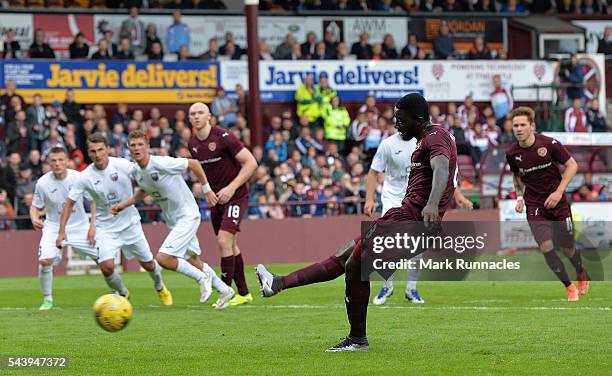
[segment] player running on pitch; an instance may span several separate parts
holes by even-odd
[[[364,211],[367,216],[372,217],[376,206],[374,195],[379,174],[384,171],[384,181],[382,189],[381,200],[383,205],[382,212],[383,217],[388,210],[394,207],[400,207],[406,191],[411,165],[411,158],[416,146],[416,139],[405,140],[401,134],[397,132],[381,142],[373,159],[366,181],[366,199]],[[417,268],[407,268],[407,282],[404,296],[413,303],[423,304],[424,302],[417,289],[417,283],[421,269]],[[383,286],[373,300],[373,305],[382,305],[386,303],[387,298],[393,294],[393,276],[383,282]],[[466,199],[458,186],[458,181],[455,181],[455,200],[459,206],[471,210],[473,206],[472,202]],[[423,254],[418,254],[413,259],[417,266]]]
[[[540,250],[543,254],[547,264],[566,288],[568,301],[579,301],[579,294],[586,295],[589,290],[589,278],[582,264],[580,253],[574,246],[573,226],[569,204],[565,195],[565,190],[577,171],[577,163],[564,146],[555,139],[535,133],[535,112],[529,107],[519,107],[511,112],[513,131],[517,141],[506,150],[506,159],[514,175],[513,181],[517,198],[516,211],[521,213],[526,205],[528,222]],[[555,251],[556,244],[570,260],[576,271],[578,283],[578,289],[571,281],[561,260]],[[564,174],[561,174],[557,163],[565,166]]]
[[[221,127],[212,127],[209,120],[211,115],[207,106],[202,103],[194,103],[189,110],[189,119],[194,129],[194,134],[190,140],[188,146],[192,156],[200,162],[209,179],[210,184],[218,199],[217,205],[211,207],[211,221],[217,240],[221,256],[221,272],[222,280],[230,287],[233,279],[239,293],[231,300],[230,305],[238,305],[252,302],[253,298],[248,289],[244,272],[244,265],[241,251],[238,246],[237,239],[241,221],[248,208],[248,188],[247,183],[257,167],[257,162],[250,152],[232,133]]]
[[[427,101],[419,93],[410,93],[401,98],[397,103],[395,109],[396,127],[405,139],[417,138],[417,145],[412,157],[412,166],[409,178],[409,184],[401,207],[391,209],[376,223],[387,222],[421,221],[428,225],[439,222],[450,202],[454,191],[453,181],[456,168],[456,147],[453,137],[443,126],[431,125]],[[267,297],[272,296],[284,289],[335,279],[344,273],[346,283],[345,300],[350,329],[349,335],[338,344],[326,350],[330,352],[369,350],[366,334],[366,322],[370,291],[370,281],[361,281],[361,236],[342,246],[335,254],[322,262],[316,263],[284,276],[274,276],[262,265],[258,265],[256,274],[260,283],[263,295]]]
[[[160,265],[167,269],[176,271],[197,281],[203,289],[200,298],[201,303],[207,301],[211,293],[211,284],[220,294],[216,309],[226,308],[230,300],[235,294],[233,290],[219,279],[212,268],[200,260],[201,251],[197,237],[197,233],[201,220],[199,208],[191,191],[182,176],[182,172],[188,170],[196,176],[202,185],[202,192],[211,205],[216,205],[217,197],[211,189],[204,172],[198,161],[191,159],[156,156],[151,156],[148,137],[141,131],[135,130],[128,135],[128,144],[132,158],[136,162],[130,174],[140,187],[134,196],[111,207],[111,213],[116,214],[140,201],[149,195],[159,204],[166,225],[170,228],[170,232],[161,246],[156,258]]]
[[[66,148],[55,147],[50,150],[47,160],[51,169],[37,181],[30,210],[30,218],[35,230],[43,230],[39,248],[39,277],[43,298],[43,302],[39,309],[46,310],[53,308],[52,288],[53,274],[53,266],[60,263],[63,251],[55,245],[59,230],[61,213],[71,187],[79,178],[80,173],[67,168],[69,158]],[[84,209],[82,200],[79,200],[74,207],[72,216],[67,224],[66,229],[72,242],[72,247],[78,252],[95,260],[98,252],[95,246],[94,233],[95,204],[92,203],[92,216],[90,222]],[[42,217],[46,212],[46,217],[43,222]]]
[[[58,248],[62,246],[62,242],[66,241],[71,246],[76,239],[67,236],[66,225],[72,214],[75,204],[80,201],[86,192],[92,199],[96,205],[94,238],[97,252],[94,259],[98,264],[109,286],[124,297],[129,297],[129,292],[115,268],[114,258],[120,249],[128,259],[136,257],[141,265],[149,274],[152,279],[160,301],[164,305],[172,305],[172,295],[163,283],[160,266],[154,259],[147,241],[143,232],[138,211],[133,206],[114,217],[110,212],[111,206],[132,196],[132,186],[129,174],[132,168],[133,164],[125,159],[109,157],[109,147],[107,139],[99,133],[94,133],[88,137],[87,142],[88,154],[93,163],[80,173],[80,177],[75,182],[70,190],[61,215],[59,232],[56,242]]]

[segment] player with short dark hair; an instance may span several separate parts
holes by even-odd
[[[189,119],[194,129],[194,133],[188,144],[191,155],[200,162],[209,180],[210,185],[218,198],[217,204],[211,207],[211,220],[221,254],[221,273],[222,279],[229,287],[235,281],[238,293],[230,302],[230,305],[238,305],[252,302],[253,298],[249,292],[244,273],[244,265],[242,255],[237,243],[237,234],[240,230],[240,223],[248,208],[248,190],[247,183],[257,167],[257,162],[248,149],[229,131],[221,127],[211,126],[210,121],[211,115],[207,106],[202,103],[194,103],[189,110]]]
[[[396,103],[395,110],[396,127],[404,139],[417,138],[417,144],[412,156],[412,166],[409,177],[409,184],[401,207],[392,208],[375,223],[388,222],[421,221],[428,225],[439,222],[444,214],[453,196],[457,154],[453,136],[442,126],[431,124],[427,102],[424,97],[417,93],[411,93],[404,96]],[[262,265],[258,265],[256,273],[264,296],[272,296],[284,289],[335,279],[344,273],[346,283],[345,298],[347,314],[350,325],[350,333],[343,341],[329,348],[328,352],[367,350],[369,347],[366,335],[366,321],[370,290],[370,281],[361,281],[361,258],[362,238],[358,237],[342,246],[336,254],[321,262],[313,264],[284,276],[274,276]]]
[[[589,278],[582,264],[580,253],[574,246],[573,226],[569,204],[564,192],[577,171],[577,163],[564,146],[555,139],[535,133],[535,112],[529,107],[519,107],[511,112],[514,134],[517,140],[506,150],[506,159],[514,175],[513,180],[517,198],[516,211],[521,213],[527,205],[527,220],[536,241],[548,265],[567,289],[568,301],[579,301],[579,294],[586,295],[589,290]],[[578,289],[570,280],[563,263],[555,251],[556,244],[571,261],[577,273]],[[565,169],[562,175],[557,164],[565,165]]]

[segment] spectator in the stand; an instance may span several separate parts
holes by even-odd
[[[274,58],[280,60],[291,60],[292,51],[292,47],[295,41],[293,34],[288,33],[282,43],[277,46],[274,52]]]
[[[319,105],[319,111],[322,111],[324,107],[331,103],[332,99],[337,95],[336,91],[330,87],[329,83],[329,79],[326,73],[322,73],[319,78],[319,84],[314,86],[314,97],[316,101]]]
[[[85,37],[83,33],[79,32],[75,37],[73,41],[69,46],[69,53],[70,59],[85,59],[89,57],[89,51],[90,47],[85,41]]]
[[[149,55],[152,51],[154,42],[155,43],[159,43],[161,46],[161,40],[157,34],[157,28],[155,24],[153,23],[148,23],[146,29],[146,34],[145,38],[146,38],[145,44],[144,55]]]
[[[503,131],[499,139],[501,144],[506,144],[511,143],[516,141],[516,139],[514,135],[512,121],[509,119],[505,119],[503,123],[502,131],[503,129]]]
[[[11,168],[4,164],[0,162],[0,199],[8,201],[9,205],[14,199],[15,195],[16,180],[16,176]],[[8,197],[4,197],[4,191]]]
[[[26,120],[26,116],[25,112],[20,110],[16,114],[14,119],[8,124],[6,133],[7,147],[7,153],[19,153],[19,155],[26,155],[31,149],[37,146],[30,127]]]
[[[459,0],[445,0],[440,3],[442,3],[442,7],[444,12],[461,12],[466,10],[463,5],[463,3]]]
[[[217,41],[215,37],[209,39],[208,44],[208,50],[200,56],[200,59],[205,61],[212,60],[218,60],[219,55],[218,50]]]
[[[398,5],[395,9],[398,11],[402,11],[410,13],[411,12],[416,12],[419,10],[419,6],[417,2],[414,0],[400,0]]]
[[[23,109],[25,105],[25,102],[22,96],[16,93],[16,83],[12,80],[7,80],[6,83],[6,87],[5,92],[0,98],[0,112],[7,111],[10,107],[10,103],[13,97],[17,97],[21,108]],[[6,120],[9,121],[11,120]]]
[[[371,10],[367,0],[353,0],[352,3],[349,3],[351,10],[358,11],[366,11]]]
[[[440,109],[438,105],[432,104],[431,103],[429,109],[431,122],[434,124],[444,124],[445,120],[445,116],[440,113]]]
[[[42,164],[40,152],[37,148],[32,150],[30,150],[26,163],[31,170],[33,179],[35,180],[42,176],[43,172],[42,171]]]
[[[450,35],[450,30],[448,25],[444,20],[441,25],[439,35],[435,38],[433,42],[433,46],[435,58],[440,59],[452,59],[455,52],[453,41]]]
[[[585,0],[580,8],[580,14],[588,15],[592,15],[601,14],[601,9],[600,5],[598,1],[590,0]]]
[[[275,155],[276,155],[281,163],[287,160],[288,154],[288,146],[282,138],[281,132],[273,132],[271,139],[267,141],[265,147],[267,152],[271,149],[275,151]]]
[[[374,43],[372,47],[372,55],[371,60],[376,60],[376,61],[384,59],[383,54],[382,44],[380,43]]]
[[[375,118],[377,118],[380,113],[380,112],[376,104],[376,97],[371,94],[366,97],[365,103],[360,106],[358,110],[359,113],[364,112],[372,112],[375,114]]]
[[[334,96],[329,104],[325,104],[322,109],[322,116],[324,121],[325,139],[327,141],[336,144],[339,152],[343,154],[347,135],[347,130],[351,122],[351,120],[347,109],[342,105],[339,96]]]
[[[306,40],[301,46],[301,53],[304,59],[311,59],[314,54],[315,54],[316,50],[316,39],[317,39],[316,35],[313,31],[309,31],[306,36]]]
[[[369,43],[369,34],[364,31],[359,35],[359,41],[354,43],[351,48],[351,54],[356,56],[359,60],[367,60],[371,59],[373,54],[372,51],[372,47]]]
[[[155,42],[151,47],[150,51],[147,54],[147,59],[150,60],[163,60],[164,56],[164,54],[162,48],[161,43],[157,42]]]
[[[477,106],[473,104],[473,98],[471,93],[465,97],[463,104],[458,107],[457,110],[458,117],[459,117],[465,126],[468,122],[468,118],[470,113],[476,113],[476,117],[475,121],[479,119],[479,110]]]
[[[381,11],[390,12],[395,12],[396,8],[395,10],[394,1],[392,0],[382,0],[376,5],[376,10]]]
[[[120,47],[118,51],[113,57],[114,59],[121,60],[134,60],[135,58],[129,38],[126,37],[122,37],[120,43]]]
[[[493,83],[494,87],[493,91],[490,96],[490,103],[496,118],[498,126],[502,127],[501,126],[508,113],[512,110],[513,106],[513,99],[511,94],[509,90],[502,85],[501,75],[497,74],[493,76]]]
[[[441,6],[437,1],[433,0],[424,0],[420,2],[420,4],[419,9],[423,12],[438,13],[443,11],[443,10]]]
[[[242,53],[241,47],[237,44],[235,42],[233,33],[228,31],[225,35],[225,44],[219,48],[219,54],[222,55],[229,56],[233,60],[239,60]]]
[[[55,59],[56,57],[55,53],[51,47],[45,41],[45,33],[43,29],[36,29],[34,36],[34,40],[29,49],[29,57],[33,59]]]
[[[193,60],[193,58],[190,53],[189,48],[187,45],[181,45],[179,49],[177,59],[178,61],[182,61]]]
[[[312,74],[307,74],[304,78],[303,84],[298,89],[295,94],[295,100],[297,104],[297,109],[296,113],[298,117],[306,115],[310,124],[316,122],[320,115],[319,103],[316,100],[314,90],[314,80]]]
[[[269,47],[266,41],[262,39],[260,39],[259,44],[259,59],[262,60],[274,60],[274,59],[271,52]]]
[[[238,111],[237,105],[233,98],[228,97],[225,92],[223,87],[219,86],[217,89],[216,95],[213,100],[211,107],[211,111],[214,116],[217,117],[219,124],[226,127],[235,125]]]
[[[98,43],[97,48],[98,46],[98,50],[92,54],[91,59],[92,60],[109,60],[113,57],[109,50],[108,43],[105,39],[101,39]]]
[[[328,55],[330,59],[336,59],[336,55],[338,43],[335,36],[331,31],[327,30],[324,33],[323,43],[324,42],[325,44],[327,57]]]
[[[479,0],[476,5],[475,10],[481,12],[487,12],[496,13],[497,11],[496,4],[494,0]],[[538,1],[540,0],[534,0],[534,3]]]
[[[3,59],[16,59],[21,58],[21,47],[19,42],[15,38],[15,32],[13,29],[9,29],[6,33],[6,37],[3,44],[3,49],[0,54]]]
[[[312,55],[311,60],[328,60],[332,58],[327,54],[327,50],[325,42],[321,41],[316,44],[315,51],[316,52]]]
[[[103,35],[103,39],[106,40],[109,54],[113,57],[119,50],[118,46],[117,44],[113,42],[114,35],[112,30],[105,30]]]
[[[339,60],[348,60],[350,57],[349,51],[347,46],[345,42],[339,42],[337,46],[336,53],[336,59]]]
[[[451,115],[447,115],[447,120],[448,122],[452,121],[452,126],[449,131],[454,136],[457,148],[457,153],[463,155],[467,155],[471,157],[474,163],[478,162],[478,157],[475,150],[470,143],[467,135],[463,128],[462,120]]]
[[[319,144],[315,139],[311,137],[311,132],[309,126],[304,127],[300,128],[300,135],[295,141],[295,147],[299,150],[302,155],[306,155],[311,147],[313,147],[318,151],[323,151],[323,145]]]
[[[477,169],[480,165],[481,156],[486,152],[490,145],[490,140],[487,134],[483,131],[481,123],[476,123],[472,129],[468,133],[468,137],[469,143],[474,151],[476,157],[473,161],[475,165]]]
[[[308,201],[308,197],[306,193],[304,183],[300,182],[292,185],[292,192],[288,199],[289,202],[303,202]],[[310,209],[310,205],[304,204],[302,205],[292,205],[290,208],[290,216],[295,217],[310,217],[311,214]]]
[[[472,46],[468,53],[467,58],[471,60],[481,60],[492,59],[491,51],[486,46],[485,42],[483,37],[479,35],[475,38]]]
[[[562,71],[562,76],[564,81],[573,85],[567,88],[567,96],[569,100],[579,99],[583,99],[584,90],[582,86],[584,82],[584,73],[582,64],[579,63],[576,55],[572,54],[570,58],[570,65]]]
[[[586,115],[587,121],[587,125],[591,128],[592,132],[607,132],[607,125],[605,116],[601,112],[599,108],[599,99],[593,99],[591,103],[591,107],[587,110]]]
[[[30,207],[31,207],[33,199],[33,193],[28,193],[19,201],[19,205],[17,209],[17,216],[29,216]],[[29,219],[25,219],[17,220],[17,229],[33,229],[32,223]]]
[[[177,53],[182,45],[190,46],[190,31],[189,26],[182,22],[181,21],[182,13],[176,9],[173,13],[173,21],[172,25],[168,28],[167,37],[167,41],[168,51],[172,53]]]
[[[81,121],[83,113],[84,113],[83,108],[81,104],[76,103],[75,98],[75,93],[73,89],[67,89],[66,92],[65,100],[62,105],[62,110],[66,117],[67,122],[72,123],[78,123]]]
[[[46,118],[47,120],[45,107],[42,102],[42,98],[40,94],[35,94],[33,97],[33,103],[26,109],[27,120],[30,124],[37,125],[44,125]]]
[[[399,57],[393,36],[390,34],[386,34],[383,39],[382,49],[382,53],[383,59],[396,59]]]
[[[587,122],[586,116],[585,112],[581,109],[581,100],[577,98],[572,101],[572,106],[566,110],[565,117],[565,132],[591,132],[590,126]]]
[[[146,41],[145,40],[145,26],[143,21],[138,18],[139,12],[138,7],[132,6],[129,10],[129,17],[122,22],[120,30],[120,39],[127,38],[131,47],[139,54],[144,51]]]
[[[501,13],[524,13],[526,9],[522,6],[524,5],[519,4],[517,0],[507,0],[506,4],[502,5],[499,11]]]
[[[597,53],[601,53],[607,55],[612,55],[612,26],[609,26],[605,27],[604,32],[602,39],[599,39]]]
[[[8,208],[6,204],[2,203],[0,203],[0,231],[6,231],[15,230],[16,228],[15,221],[6,219],[2,218],[8,216],[13,216],[8,212]]]

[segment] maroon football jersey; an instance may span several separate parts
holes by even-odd
[[[513,143],[506,151],[506,158],[512,172],[519,175],[525,186],[524,198],[527,206],[544,207],[544,203],[550,194],[554,192],[557,188],[562,179],[558,164],[564,164],[572,157],[567,150],[560,142],[554,139],[540,134],[536,134],[534,144],[527,148],[523,148],[519,146],[518,142]],[[562,196],[561,203],[566,201],[565,195]]]
[[[446,184],[446,188],[439,203],[439,209],[440,213],[444,213],[450,202],[454,192],[454,181],[457,170],[457,155],[456,144],[454,138],[443,126],[437,125],[433,125],[417,143],[416,148],[411,157],[411,167],[406,195],[403,202],[410,202],[422,208],[426,205],[430,195],[432,186],[433,170],[429,162],[435,157],[441,155],[445,156],[449,161],[449,178]]]
[[[193,158],[199,160],[208,179],[211,187],[215,193],[225,187],[233,181],[241,169],[241,165],[235,157],[245,146],[232,133],[225,129],[220,127],[213,127],[205,140],[201,140],[194,134],[191,138],[188,144],[189,150]],[[233,198],[238,198],[248,194],[248,189],[246,183],[236,190]]]

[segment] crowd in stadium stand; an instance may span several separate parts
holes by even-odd
[[[519,13],[528,12],[542,14],[609,14],[610,10],[605,0],[507,0],[503,1],[483,0],[337,0],[330,1],[312,0],[260,0],[258,9],[266,11],[303,11],[312,10],[345,11],[419,12],[471,12],[475,11],[484,12]],[[4,0],[2,4],[6,7],[91,8],[127,8],[131,6],[155,9],[163,8],[170,9],[227,9],[226,4],[221,0]]]

